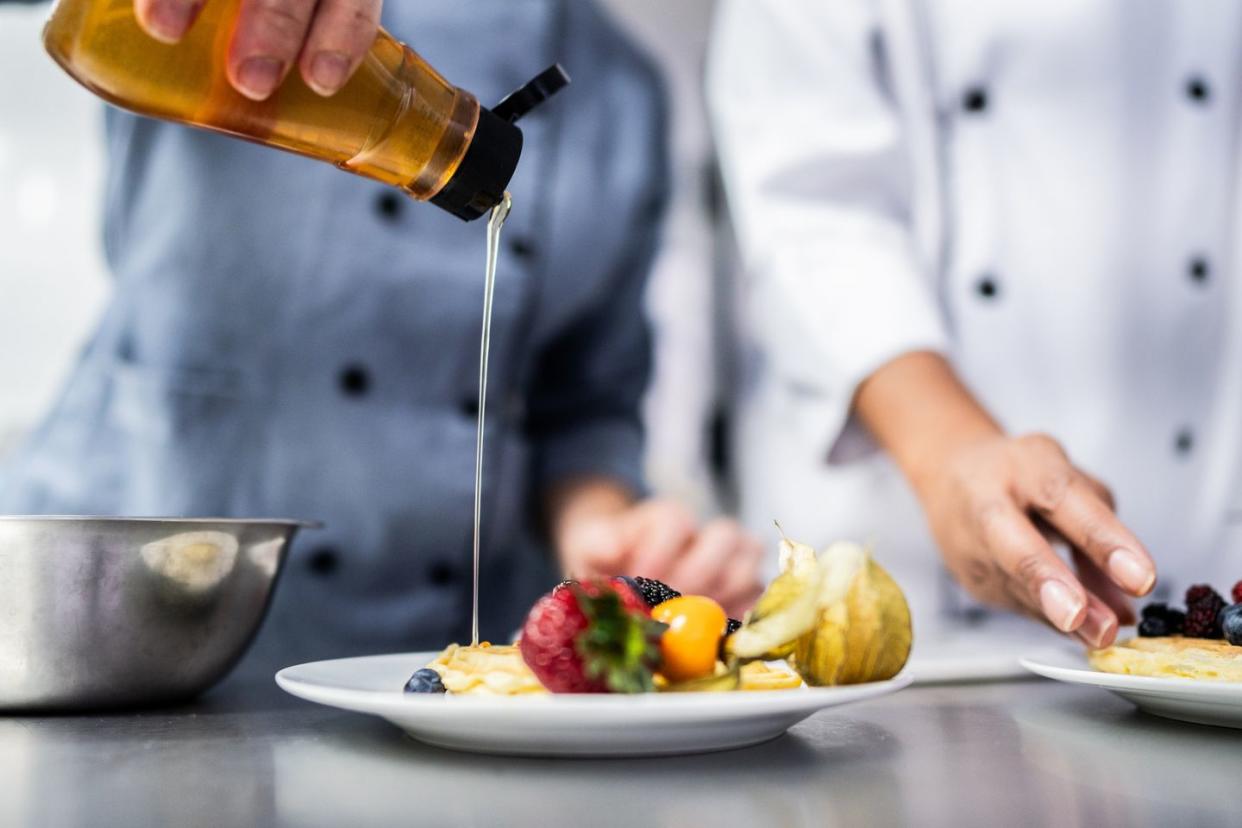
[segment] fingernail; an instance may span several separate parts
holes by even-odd
[[[1107,563],[1109,574],[1119,585],[1137,595],[1145,595],[1154,585],[1156,575],[1152,568],[1135,553],[1127,549],[1121,548],[1115,550],[1108,556]]]
[[[255,100],[263,100],[270,96],[280,82],[284,67],[282,62],[272,58],[262,57],[254,57],[246,60],[240,66],[238,73],[238,84],[242,93]]]
[[[318,94],[326,96],[334,94],[345,84],[350,65],[349,59],[343,54],[336,52],[322,52],[317,55],[312,62],[310,84]]]
[[[1040,588],[1040,598],[1041,608],[1046,617],[1059,629],[1068,633],[1084,607],[1083,601],[1075,596],[1064,583],[1054,580],[1048,580]]]
[[[147,29],[150,34],[157,39],[167,43],[175,43],[183,37],[191,24],[197,5],[196,3],[174,3],[166,2],[155,6],[151,9],[147,22]]]
[[[1116,619],[1107,611],[1094,607],[1090,607],[1082,625],[1077,631],[1077,637],[1088,646],[1094,648],[1099,648],[1107,646],[1113,642],[1117,629]]]

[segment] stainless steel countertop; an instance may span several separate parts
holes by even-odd
[[[234,681],[188,707],[124,715],[0,718],[0,825],[226,826],[230,825],[633,826],[1082,825],[1242,825],[1242,732],[1168,722],[1137,713],[1130,705],[1102,691],[1037,682],[914,688],[886,698],[822,713],[766,746],[719,754],[650,760],[536,760],[473,756],[418,745],[382,720],[312,705],[286,696],[267,681]]]

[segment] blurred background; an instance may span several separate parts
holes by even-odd
[[[46,411],[110,290],[101,249],[102,112],[99,101],[82,90],[45,55],[38,36],[49,5],[0,6],[0,45],[11,72],[25,82],[0,86],[0,205],[0,377],[0,458]],[[603,4],[661,66],[672,98],[673,201],[660,258],[653,273],[647,302],[657,333],[657,370],[644,408],[648,426],[647,473],[657,492],[677,496],[704,512],[717,511],[731,500],[723,473],[727,464],[727,414],[732,358],[728,348],[732,301],[728,246],[721,244],[713,225],[719,198],[702,95],[703,62],[714,0],[607,0]],[[719,312],[687,314],[683,309],[713,307]]]
[[[38,37],[48,6],[5,6],[0,6],[0,46],[10,72],[25,82],[0,84],[0,230],[0,330],[5,331],[0,360],[0,456],[4,455],[50,404],[80,344],[89,331],[107,296],[108,284],[103,261],[100,222],[102,166],[102,107],[67,77],[45,54]]]

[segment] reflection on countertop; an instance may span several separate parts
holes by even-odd
[[[422,746],[381,720],[307,704],[285,696],[266,680],[240,679],[226,683],[194,706],[140,713],[0,720],[0,771],[9,784],[0,806],[2,824],[353,825],[394,824],[542,826],[551,824],[680,826],[695,825],[1027,825],[1237,824],[1242,808],[1242,756],[1236,732],[1149,719],[1106,692],[1039,681],[918,688],[815,716],[780,739],[751,749],[680,758],[570,761],[474,756]]]

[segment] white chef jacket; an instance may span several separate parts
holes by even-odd
[[[1234,522],[1242,520],[1236,479],[1242,430],[1242,353],[1238,336],[1241,308],[1235,277],[1242,81],[1242,5],[1112,0],[978,3],[967,0],[725,0],[718,15],[708,85],[724,176],[748,278],[749,381],[740,446],[744,517],[757,530],[779,518],[790,533],[821,544],[840,535],[873,540],[924,617],[943,609],[944,583],[932,539],[905,482],[849,414],[857,384],[886,361],[911,350],[941,351],[1010,433],[1045,431],[1063,442],[1074,461],[1112,486],[1122,518],[1154,553],[1166,590],[1211,578],[1222,591],[1242,576]]]

